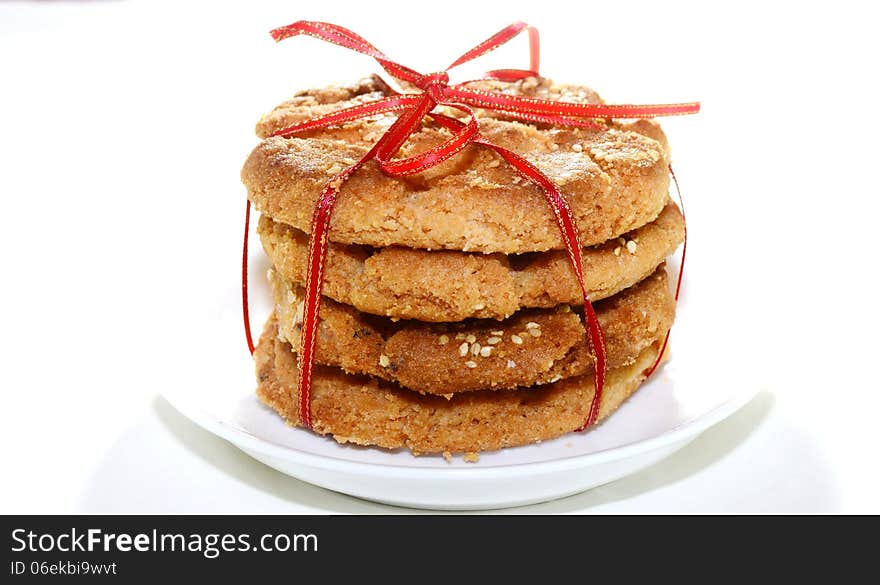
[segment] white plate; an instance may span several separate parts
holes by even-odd
[[[498,508],[539,502],[574,494],[625,476],[661,460],[695,439],[702,432],[732,414],[754,396],[757,388],[747,377],[745,386],[729,375],[729,365],[722,362],[737,347],[732,339],[724,339],[709,316],[725,314],[711,302],[713,295],[704,289],[700,295],[691,294],[686,285],[672,339],[672,359],[608,420],[590,432],[572,434],[539,444],[482,454],[478,464],[469,464],[458,458],[449,463],[439,456],[413,456],[407,451],[389,452],[378,449],[336,444],[333,440],[290,427],[255,399],[253,365],[244,346],[237,287],[230,282],[218,311],[208,321],[218,329],[202,337],[208,345],[199,355],[212,357],[210,367],[193,367],[193,378],[166,390],[165,397],[183,414],[207,430],[227,440],[255,458],[288,475],[328,489],[379,502],[412,507],[453,510]],[[256,332],[269,309],[269,295],[263,274],[268,266],[255,237],[256,249],[251,251],[253,321]],[[699,274],[699,258],[689,252],[689,273]]]

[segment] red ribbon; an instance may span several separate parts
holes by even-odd
[[[676,176],[671,165],[669,165],[668,169],[674,183],[678,197],[680,210],[684,224],[684,234],[681,259],[675,288],[674,301],[676,305],[679,299],[684,271],[687,248],[687,229],[685,211],[679,184]],[[667,347],[671,331],[671,327],[666,333],[661,348],[655,361],[651,367],[646,372],[646,379],[652,375],[660,364]]]
[[[489,72],[487,78],[505,81],[513,81],[538,75],[539,39],[537,30],[521,22],[511,24],[456,59],[446,70],[425,75],[391,60],[374,46],[354,32],[339,26],[323,22],[299,21],[270,32],[276,41],[299,35],[307,35],[373,57],[388,74],[421,90],[417,93],[400,93],[297,123],[275,132],[272,136],[291,137],[302,133],[384,113],[398,113],[397,119],[361,159],[334,177],[325,187],[315,205],[310,234],[299,364],[300,421],[307,428],[312,429],[311,406],[312,375],[330,219],[340,188],[351,175],[368,161],[375,160],[383,172],[390,176],[415,174],[440,164],[473,143],[492,149],[503,158],[522,176],[540,189],[553,212],[583,295],[588,338],[593,351],[595,391],[587,418],[579,431],[591,426],[598,417],[607,368],[604,336],[585,286],[580,240],[570,207],[553,182],[531,163],[514,152],[491,143],[481,136],[474,107],[495,111],[523,121],[572,127],[598,127],[591,119],[622,118],[647,118],[698,113],[699,103],[644,105],[614,105],[569,103],[475,89],[463,84],[449,84],[448,70],[489,53],[524,31],[529,31],[530,66],[528,70],[506,69]],[[451,132],[452,137],[421,153],[401,159],[392,158],[421,126],[426,116]],[[254,351],[248,316],[247,281],[247,230],[251,209],[247,201],[242,276],[242,295],[246,334],[250,352]],[[446,106],[467,115],[466,122],[435,112],[436,106]]]

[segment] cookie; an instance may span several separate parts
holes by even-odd
[[[470,320],[457,324],[427,324],[416,321],[398,321],[365,315],[351,307],[327,300],[322,303],[316,350],[316,363],[340,368],[351,374],[364,374],[390,381],[417,392],[450,396],[456,393],[490,389],[500,390],[545,383],[593,372],[593,363],[581,317],[567,305],[552,309],[521,310],[505,321]],[[643,350],[655,342],[671,326],[674,316],[674,303],[669,288],[665,267],[661,266],[654,274],[632,287],[595,305],[606,339],[608,368],[631,364]],[[299,348],[302,317],[302,290],[276,275],[273,279],[276,311],[281,338]]]
[[[516,254],[565,248],[553,215],[538,188],[524,180],[493,151],[472,144],[451,159],[420,174],[402,178],[387,177],[372,160],[355,173],[343,188],[331,220],[330,241],[384,247],[396,245],[427,250],[444,249],[490,253]],[[583,247],[597,245],[655,220],[668,200],[668,148],[658,124],[647,121],[628,123],[598,121],[598,130],[539,126],[484,115],[480,116],[482,135],[490,141],[522,154],[553,180],[570,203]],[[242,179],[255,206],[274,220],[308,232],[315,201],[331,177],[361,157],[393,121],[392,115],[383,115],[293,138],[267,137],[252,151],[242,170]],[[300,95],[282,105],[257,126],[262,136],[287,124],[389,94],[387,88],[375,83],[366,88],[324,90]],[[403,147],[402,157],[422,151],[449,137],[447,131],[429,122]],[[532,79],[533,87],[523,81],[503,85],[509,93],[554,97],[550,81]],[[567,100],[591,103],[599,101],[594,92],[583,87],[576,91],[569,87]]]
[[[533,443],[558,437],[578,429],[587,417],[594,391],[592,375],[576,377],[529,389],[475,392],[460,394],[448,400],[442,397],[421,395],[371,377],[350,375],[332,367],[316,366],[314,370],[311,413],[314,430],[321,434],[331,434],[338,442],[378,446],[390,449],[405,447],[416,453],[469,452],[486,451]],[[296,354],[286,342],[279,340],[275,318],[270,316],[256,350],[257,395],[262,402],[276,411],[291,425],[299,425]],[[659,353],[659,342],[643,350],[632,364],[609,370],[599,411],[599,420],[606,418],[639,387]]]
[[[582,295],[565,251],[553,251],[521,255],[483,254],[454,251],[428,251],[397,247],[376,249],[364,246],[330,244],[328,249],[323,288],[323,295],[367,313],[430,322],[450,322],[473,318],[505,319],[522,308],[548,308],[563,304],[582,304]],[[683,241],[684,222],[675,204],[669,203],[656,220],[624,236],[582,251],[586,284],[591,299],[597,300],[611,296],[645,278]],[[304,284],[308,250],[308,234],[265,216],[260,217],[258,230],[263,246],[277,271],[285,278],[295,283]]]

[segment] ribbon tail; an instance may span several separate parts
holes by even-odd
[[[476,139],[477,143],[487,146],[493,149],[518,171],[522,176],[540,188],[544,195],[554,214],[569,256],[570,262],[582,291],[584,302],[584,314],[594,367],[594,391],[588,415],[584,423],[577,431],[581,431],[596,423],[598,419],[607,371],[606,346],[604,334],[587,291],[585,284],[580,242],[576,225],[569,205],[553,183],[538,169],[528,161],[515,153],[482,139]]]
[[[321,129],[355,120],[411,108],[421,100],[420,96],[412,95],[394,95],[382,99],[351,107],[338,110],[322,116],[309,119],[275,131],[270,135],[288,138],[307,131]]]
[[[252,356],[255,350],[250,324],[249,311],[248,276],[248,262],[249,258],[248,249],[251,208],[251,202],[247,198],[246,203],[243,244],[242,263],[242,277],[241,286],[242,308],[245,334],[247,345]]]
[[[311,404],[312,376],[323,280],[323,272],[326,256],[327,236],[331,214],[338,192],[338,185],[332,181],[324,190],[314,210],[309,241],[308,264],[306,275],[303,317],[298,364],[298,390],[300,402],[300,419],[305,428],[312,430]]]
[[[362,158],[330,180],[319,197],[314,209],[309,240],[302,327],[298,360],[298,386],[300,421],[305,428],[313,430],[311,407],[312,399],[312,381],[323,284],[323,273],[325,265],[331,216],[341,187],[355,171],[369,160],[377,158],[381,163],[383,159],[390,158],[413,131],[416,124],[421,123],[421,117],[434,106],[421,97],[415,106],[405,111]]]
[[[594,372],[594,386],[595,390],[587,419],[577,431],[580,432],[595,424],[598,420],[607,371],[606,346],[605,337],[592,303],[586,293],[582,277],[580,277],[581,287],[584,292],[585,306],[584,304],[585,319],[588,329],[590,342],[593,350]]]
[[[514,119],[534,123],[545,124],[555,126],[559,126],[585,128],[595,130],[604,130],[603,126],[589,119],[567,117],[563,116],[545,115],[526,112],[512,111],[504,111],[504,115],[508,116]]]
[[[617,104],[613,105],[561,102],[545,99],[481,90],[460,85],[454,85],[446,88],[444,97],[449,101],[485,109],[497,111],[527,113],[548,116],[560,116],[570,118],[613,118],[626,119],[695,114],[700,110],[700,103],[648,104],[649,105]]]
[[[312,380],[323,283],[323,272],[325,267],[331,215],[341,188],[351,175],[366,162],[374,157],[383,140],[379,140],[360,160],[337,175],[327,184],[314,209],[309,240],[308,261],[306,276],[302,326],[298,364],[298,387],[301,424],[308,429],[313,430],[311,407],[312,395]]]
[[[684,221],[684,237],[682,253],[676,285],[674,300],[677,305],[679,299],[684,272],[687,248],[687,227],[685,211],[679,183],[670,163],[669,171],[674,183],[678,200],[680,212]],[[652,375],[661,363],[667,347],[671,332],[671,327],[667,332],[656,360],[646,374],[646,379]]]

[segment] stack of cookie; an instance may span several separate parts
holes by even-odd
[[[490,150],[473,144],[443,164],[405,179],[387,177],[371,161],[344,185],[331,222],[312,390],[312,428],[344,442],[393,448],[406,447],[417,453],[473,453],[550,439],[580,428],[587,418],[594,391],[592,357],[581,312],[582,296],[553,216],[540,192]],[[668,145],[657,123],[604,121],[591,130],[525,124],[480,111],[481,132],[492,142],[522,154],[553,180],[568,200],[580,233],[587,287],[607,340],[608,374],[598,417],[605,418],[636,390],[656,360],[675,313],[664,263],[684,239],[684,221],[668,194]],[[297,368],[310,223],[316,199],[329,179],[361,157],[394,121],[386,114],[293,138],[268,137],[274,132],[302,120],[387,96],[391,90],[375,76],[353,85],[301,92],[269,113],[256,126],[262,141],[251,153],[241,174],[251,200],[262,213],[257,231],[274,267],[269,272],[276,305],[256,349],[259,398],[293,425],[300,424]],[[539,77],[512,83],[478,82],[486,89],[572,102],[601,103],[594,91],[581,87],[556,85]],[[405,146],[401,157],[424,150],[449,137],[447,131],[428,122]]]

